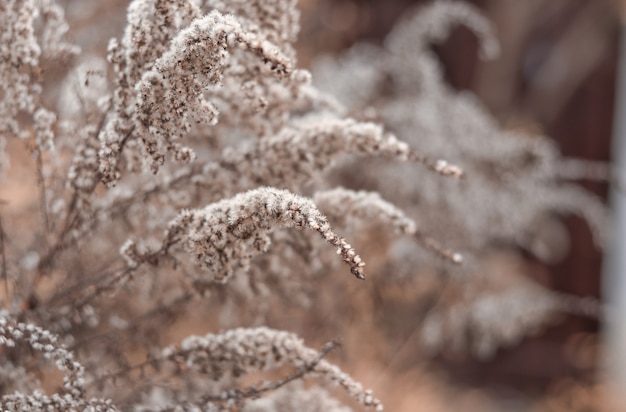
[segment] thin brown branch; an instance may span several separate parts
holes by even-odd
[[[2,218],[0,214],[0,272],[0,276],[3,280],[5,289],[5,297],[4,304],[5,308],[8,308],[10,295],[9,291],[8,276],[6,256],[5,243],[5,234],[2,222]]]
[[[50,228],[50,220],[47,205],[47,200],[45,180],[43,174],[43,163],[41,150],[35,147],[34,152],[36,164],[37,181],[40,193],[40,211],[42,218],[44,229],[43,239],[46,245],[47,245]]]

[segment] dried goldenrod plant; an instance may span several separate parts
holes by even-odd
[[[527,229],[548,211],[571,211],[585,215],[601,242],[605,228],[603,206],[585,191],[560,181],[567,164],[549,142],[502,131],[477,102],[446,87],[428,44],[444,39],[451,24],[463,23],[479,35],[486,56],[498,50],[487,21],[468,5],[443,1],[396,28],[383,48],[359,45],[339,59],[320,61],[313,74],[298,66],[294,44],[300,27],[296,0],[132,0],[128,7],[124,32],[109,42],[106,61],[83,52],[69,40],[63,9],[53,0],[6,0],[0,6],[0,182],[15,182],[17,165],[26,164],[37,184],[23,190],[34,200],[17,206],[10,192],[0,202],[0,264],[3,308],[0,314],[0,409],[10,411],[219,411],[351,410],[324,388],[302,384],[310,378],[341,387],[356,406],[382,411],[382,401],[325,358],[337,343],[313,350],[295,334],[259,325],[268,300],[286,291],[325,288],[322,275],[341,259],[355,278],[366,281],[366,259],[341,234],[360,239],[365,227],[385,227],[394,239],[385,266],[414,276],[421,266],[466,275],[481,271],[481,253],[495,237],[521,243],[541,255],[550,253]],[[424,324],[424,335],[431,344],[472,327],[484,339],[477,344],[482,352],[517,339],[541,322],[548,311],[564,309],[548,298],[531,316],[521,316],[526,298],[546,292],[534,287],[474,303],[475,310],[453,309],[466,315],[451,328],[434,312]],[[171,330],[191,316],[202,317],[215,331],[182,339]],[[256,313],[257,325],[242,327],[226,320],[233,311]],[[510,318],[489,321],[512,298]],[[46,366],[51,361],[64,375],[61,385]],[[357,188],[360,179],[370,182],[368,191]],[[414,266],[415,251],[425,254]],[[386,97],[379,92],[391,80]],[[260,373],[265,379],[249,385]],[[339,182],[337,175],[353,176]]]

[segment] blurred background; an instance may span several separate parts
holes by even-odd
[[[303,326],[299,314],[275,314],[272,326],[301,331],[308,341],[319,339],[315,332],[323,327],[344,331],[345,346],[337,356],[348,371],[373,389],[391,411],[504,411],[625,411],[626,407],[620,404],[601,370],[601,326],[597,320],[567,315],[515,346],[499,350],[491,359],[478,360],[473,357],[445,354],[429,356],[420,353],[414,340],[419,321],[412,314],[420,310],[410,293],[421,285],[400,286],[380,285],[376,297],[348,282],[341,285],[352,305],[337,312],[338,302],[330,302],[319,308],[318,318]],[[447,41],[434,49],[443,63],[446,79],[453,88],[474,92],[505,128],[518,128],[555,139],[565,156],[602,161],[610,160],[615,108],[620,24],[620,3],[612,0],[477,0],[469,2],[479,7],[493,24],[502,49],[500,57],[492,61],[481,61],[477,55],[478,39],[464,27],[456,28]],[[302,28],[299,43],[299,65],[309,68],[315,57],[325,54],[336,55],[357,42],[364,41],[380,44],[396,22],[413,9],[428,2],[404,0],[300,0]],[[524,263],[527,275],[548,288],[575,296],[601,298],[602,255],[593,244],[588,226],[579,218],[568,216],[565,220],[571,239],[567,257],[551,265],[545,265],[526,255]],[[73,37],[87,51],[103,56],[109,37],[119,36],[124,25],[127,1],[92,2],[64,0]],[[379,321],[382,317],[388,328],[385,340],[367,333],[362,324]],[[608,185],[584,181],[585,188],[605,198],[608,193]],[[359,342],[369,342],[368,350],[359,350]]]
[[[477,0],[469,2],[480,8],[493,24],[501,46],[500,58],[492,61],[479,60],[477,50],[479,40],[468,30],[459,26],[444,44],[434,48],[444,65],[446,80],[453,88],[474,92],[505,128],[519,128],[555,139],[565,156],[604,161],[610,160],[616,98],[620,20],[620,3],[609,0]],[[603,355],[599,350],[601,324],[589,318],[565,316],[552,326],[514,347],[501,350],[490,360],[441,356],[428,362],[428,370],[434,370],[443,381],[460,389],[459,407],[469,410],[568,410],[572,411],[611,410],[626,410],[626,406],[611,397],[598,379]],[[363,40],[379,44],[391,27],[409,11],[429,2],[417,1],[335,0],[331,1],[303,1],[301,45],[303,64],[321,53],[336,53],[358,41]],[[590,232],[585,222],[575,216],[564,219],[571,238],[568,256],[549,266],[534,262],[529,255],[527,275],[551,289],[577,296],[600,298],[602,283],[602,254],[593,244]],[[584,182],[585,188],[605,198],[608,192],[608,184]],[[437,410],[420,403],[419,410]],[[526,396],[544,400],[536,402],[525,400]]]

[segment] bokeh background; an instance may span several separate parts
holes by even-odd
[[[478,58],[478,39],[468,30],[459,26],[444,44],[435,48],[443,64],[448,82],[453,88],[474,92],[505,128],[519,128],[555,139],[565,156],[602,161],[610,161],[615,109],[620,23],[620,3],[608,0],[527,0],[478,0],[469,2],[479,7],[494,25],[502,50],[499,59],[487,62]],[[478,361],[470,357],[440,358],[428,361],[429,368],[443,374],[442,380],[458,388],[474,402],[485,401],[483,408],[499,410],[626,410],[598,381],[603,355],[600,348],[602,326],[596,320],[574,316],[565,316],[552,326],[512,348],[499,351],[493,359]],[[302,47],[305,65],[309,57],[324,53],[336,53],[358,41],[380,43],[393,25],[410,11],[427,3],[422,1],[304,1]],[[594,246],[587,225],[578,217],[566,217],[565,222],[571,238],[567,256],[551,265],[544,265],[527,256],[527,275],[549,288],[577,296],[601,298],[602,253]],[[607,199],[608,187],[606,183],[584,182],[583,187]],[[535,403],[524,400],[526,396],[545,400]],[[418,410],[432,410],[424,405]]]

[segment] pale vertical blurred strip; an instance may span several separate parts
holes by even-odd
[[[609,315],[603,331],[606,347],[604,365],[609,376],[617,388],[626,388],[626,318],[619,315],[626,313],[626,237],[626,195],[613,185],[610,195],[611,210],[613,215],[612,232],[612,241],[606,252],[603,274],[603,287],[604,299],[612,309]],[[623,14],[620,31],[620,40],[613,142],[612,147],[612,161],[618,174],[622,178],[626,176],[626,19]],[[626,1],[623,7],[626,11]],[[619,395],[626,397],[623,392]]]

